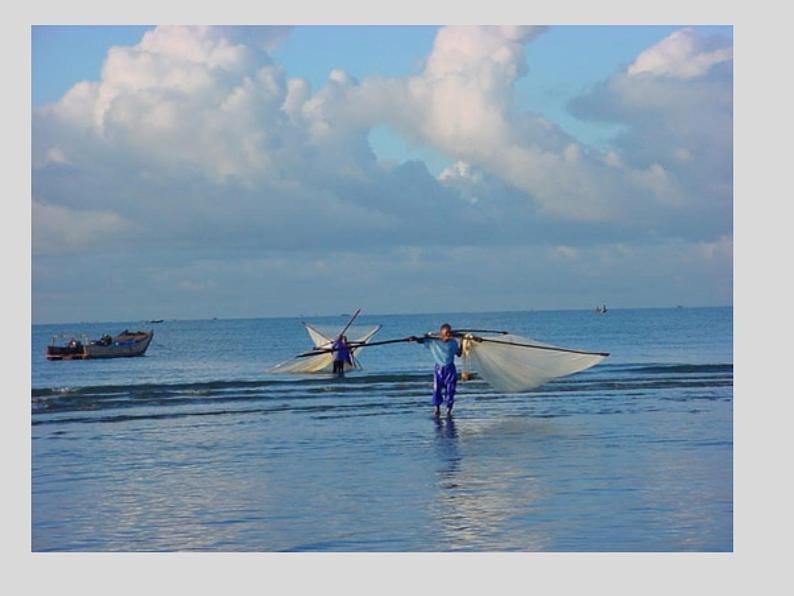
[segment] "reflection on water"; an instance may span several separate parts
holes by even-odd
[[[511,520],[520,518],[530,512],[536,499],[537,489],[534,478],[524,473],[518,473],[513,463],[506,464],[498,458],[488,462],[477,461],[477,457],[466,459],[467,441],[466,420],[462,423],[464,430],[460,433],[453,417],[435,420],[435,450],[440,463],[437,469],[437,496],[431,508],[433,517],[438,523],[441,540],[438,550],[541,550],[547,542],[543,534],[528,526],[518,533],[511,529]],[[472,442],[479,443],[477,427],[476,422],[470,437]],[[503,444],[506,458],[511,458],[510,450]],[[527,454],[513,453],[512,458],[521,458]],[[504,451],[496,447],[495,452]]]
[[[438,457],[442,464],[438,471],[440,482],[440,488],[443,490],[455,489],[459,487],[456,481],[461,459],[458,447],[458,438],[454,420],[451,416],[444,419],[438,417],[434,419],[435,424],[436,438],[435,445]]]

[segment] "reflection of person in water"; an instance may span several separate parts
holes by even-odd
[[[440,418],[434,418],[436,429],[436,445],[438,454],[444,465],[439,470],[439,475],[442,482],[441,487],[444,489],[454,489],[459,487],[457,480],[458,469],[462,458],[458,450],[458,436],[454,421],[451,417],[444,420]]]
[[[436,425],[437,434],[439,438],[452,439],[457,439],[457,432],[455,426],[454,418],[447,418],[445,422],[440,418],[434,418]]]

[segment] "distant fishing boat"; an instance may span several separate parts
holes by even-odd
[[[52,337],[51,344],[47,347],[46,354],[47,360],[68,360],[110,358],[142,356],[145,352],[153,337],[153,331],[132,331],[125,330],[116,336],[105,335],[98,340],[89,340],[84,334],[80,334],[81,339],[77,339],[76,334],[57,334]],[[64,341],[66,337],[70,337],[69,341]]]
[[[156,324],[163,323],[164,320],[163,319],[160,319],[156,320],[149,320],[143,322],[146,324]]]

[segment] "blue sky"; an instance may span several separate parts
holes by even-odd
[[[407,26],[302,26],[287,28],[43,27],[32,29],[33,183],[33,322],[227,316],[275,316],[311,312],[340,312],[362,303],[371,313],[538,308],[588,308],[605,301],[615,307],[730,304],[732,293],[732,31],[731,27],[639,26],[500,28]],[[90,279],[101,284],[114,300],[94,300],[83,291]],[[318,293],[335,297],[317,304]]]
[[[79,80],[100,80],[101,68],[110,47],[117,45],[134,45],[139,41],[144,32],[154,27],[148,26],[79,26],[32,26],[31,31],[31,54],[32,102],[34,107],[57,101],[67,91]]]

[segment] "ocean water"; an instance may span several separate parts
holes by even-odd
[[[679,308],[675,309],[615,309],[602,316],[589,311],[548,311],[387,316],[361,315],[358,323],[384,325],[375,341],[423,333],[448,320],[455,327],[502,329],[561,346],[612,353],[601,365],[522,394],[501,394],[479,380],[459,383],[454,418],[432,418],[432,364],[425,349],[408,343],[367,349],[358,355],[365,369],[339,379],[324,375],[273,375],[266,369],[312,346],[300,322],[342,327],[345,316],[238,320],[169,321],[149,326],[134,321],[102,324],[36,325],[32,327],[32,549],[45,551],[733,551],[733,399],[732,308]],[[156,334],[144,358],[50,362],[43,355],[52,334],[73,331],[93,337],[126,329],[153,328]]]

